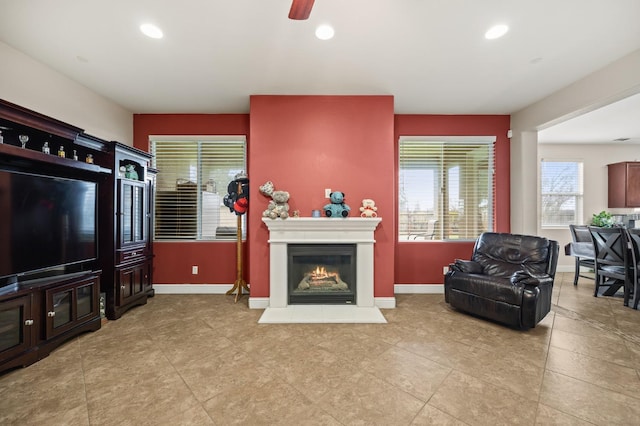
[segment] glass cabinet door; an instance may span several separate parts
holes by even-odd
[[[99,317],[98,297],[99,295],[99,281],[95,278],[88,278],[69,283],[68,284],[46,290],[46,338],[50,338],[67,331],[82,323]]]
[[[95,281],[88,284],[76,288],[76,294],[77,318],[80,319],[87,316],[94,314],[97,308],[95,305],[95,294],[97,287]]]
[[[30,296],[25,296],[5,301],[0,303],[0,360],[12,357],[23,352],[31,346],[32,333],[31,331],[34,325],[31,313],[31,300]]]
[[[147,236],[145,227],[146,211],[145,207],[147,202],[146,198],[144,182],[132,181],[121,179],[120,182],[119,207],[119,239],[120,247],[126,247],[127,245],[140,243],[145,241]]]
[[[53,310],[48,312],[48,316],[53,317],[53,328],[57,328],[72,322],[72,313],[73,291],[74,290],[70,289],[65,291],[61,291],[53,294]]]

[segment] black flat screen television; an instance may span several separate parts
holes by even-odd
[[[6,170],[0,170],[0,285],[17,281],[22,276],[28,276],[38,273],[46,275],[47,271],[59,273],[69,266],[94,261],[97,256],[97,183],[88,181],[39,175]]]

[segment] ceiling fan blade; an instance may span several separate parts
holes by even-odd
[[[308,19],[315,0],[292,0],[292,5],[288,17],[294,20],[304,20]]]

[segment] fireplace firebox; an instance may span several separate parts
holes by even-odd
[[[356,304],[356,255],[357,249],[356,244],[291,244],[287,245],[288,285],[289,304]]]

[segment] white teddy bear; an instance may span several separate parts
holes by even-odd
[[[372,217],[377,217],[377,208],[373,199],[363,199],[362,203],[362,207],[360,207],[361,217],[365,218]]]

